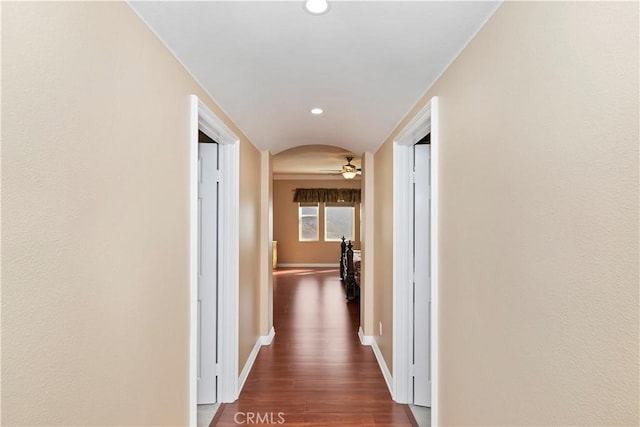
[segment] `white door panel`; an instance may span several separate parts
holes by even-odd
[[[430,353],[431,349],[430,336],[431,327],[430,322],[431,307],[430,266],[430,145],[426,144],[414,145],[415,184],[414,192],[414,311],[414,405],[431,406],[431,390]]]
[[[218,144],[213,143],[199,143],[199,150],[198,223],[199,227],[198,256],[198,285],[197,318],[198,324],[197,359],[197,404],[204,404],[215,403],[217,399],[216,392],[217,387],[216,376],[217,346],[217,242],[218,224],[217,167]]]

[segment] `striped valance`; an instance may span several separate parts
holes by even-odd
[[[360,203],[361,199],[361,189],[345,188],[335,188],[331,189],[321,188],[305,188],[303,189],[296,189],[295,192],[293,201],[299,203],[317,203],[321,202],[328,203]]]

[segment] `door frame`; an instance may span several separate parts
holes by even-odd
[[[413,182],[412,178],[413,164],[413,145],[431,131],[431,159],[430,182],[431,195],[430,214],[431,239],[430,246],[431,272],[431,292],[432,310],[430,319],[431,323],[431,394],[432,398],[431,415],[431,426],[438,426],[439,352],[439,242],[438,214],[439,210],[439,138],[438,97],[433,97],[400,132],[393,140],[393,223],[394,227],[393,242],[393,367],[392,390],[394,400],[400,403],[412,403],[412,384],[413,308],[412,292],[413,272],[412,252],[413,248]]]
[[[239,329],[238,307],[239,301],[239,229],[239,138],[195,95],[190,95],[190,171],[189,222],[190,226],[189,261],[190,302],[189,339],[189,424],[193,426],[197,425],[197,298],[198,202],[198,130],[202,130],[219,144],[219,184],[218,282],[218,364],[217,368],[218,374],[217,394],[218,402],[224,403],[236,401],[238,391],[238,351]]]

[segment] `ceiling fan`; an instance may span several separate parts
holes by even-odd
[[[340,170],[323,170],[329,172],[335,172],[339,174],[342,174],[345,179],[353,179],[357,175],[361,175],[361,168],[357,168],[356,165],[350,164],[354,157],[346,156],[347,164],[343,165]]]

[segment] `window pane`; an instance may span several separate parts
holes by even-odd
[[[299,236],[302,241],[312,240],[314,241],[318,239],[318,225],[317,216],[307,216],[300,218],[300,234]]]
[[[301,216],[309,216],[307,215],[317,216],[317,210],[318,210],[317,206],[313,206],[315,207],[300,207],[300,212]]]
[[[329,241],[334,240],[341,240],[342,235],[348,240],[354,240],[354,226],[353,222],[354,214],[354,207],[325,207],[325,240]]]
[[[312,205],[306,204],[306,206],[299,204],[299,241],[318,241],[318,205]]]

